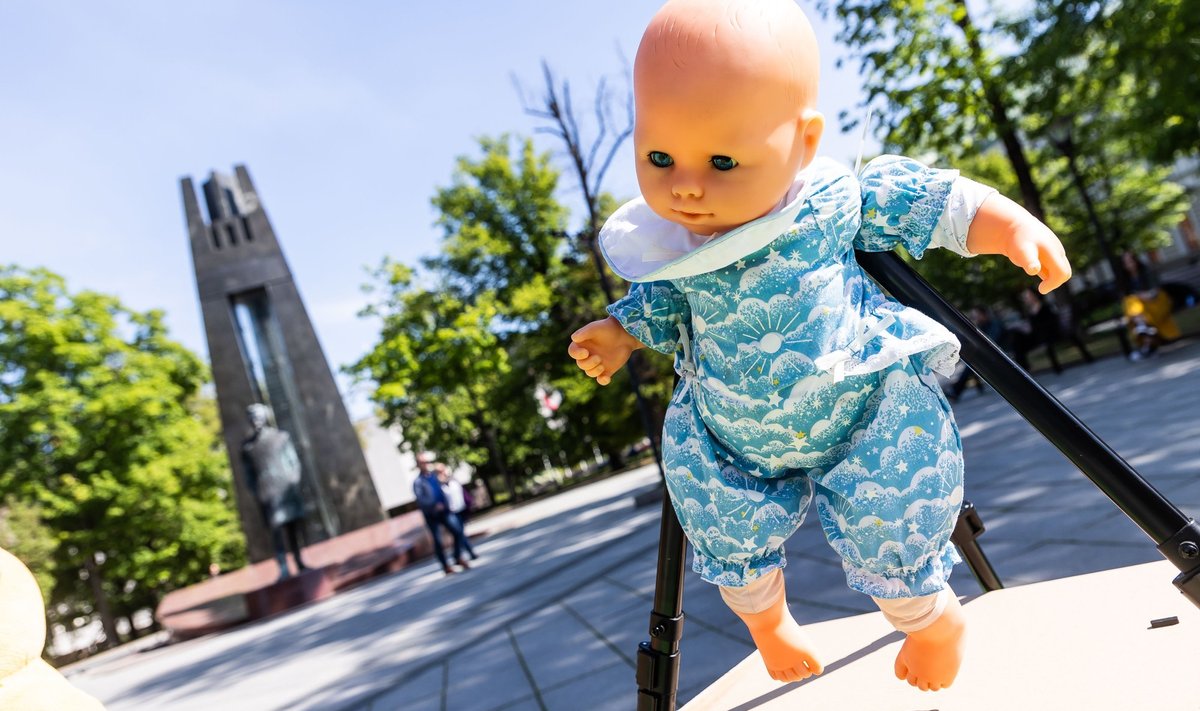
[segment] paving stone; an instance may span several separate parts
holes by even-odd
[[[581,670],[627,661],[635,656],[622,649],[626,657],[622,657],[576,617],[558,605],[537,613],[513,626],[513,633],[526,664],[539,690],[580,676]]]
[[[451,657],[448,677],[447,708],[456,711],[489,711],[530,695],[533,690],[517,658],[508,635],[504,633]]]
[[[636,682],[633,669],[622,662],[604,667],[594,668],[570,681],[543,692],[542,699],[548,711],[578,711],[583,708],[592,711],[626,711],[634,707],[636,696]]]
[[[681,644],[681,657],[678,694],[680,704],[684,703],[755,650],[752,643],[734,641],[722,635],[707,631],[697,631],[693,629],[686,633],[685,638]]]
[[[389,711],[393,709],[436,709],[440,711],[442,704],[443,683],[445,678],[445,665],[437,665],[411,679],[400,683],[399,687],[371,701],[370,711]]]
[[[649,611],[648,599],[637,596],[626,588],[618,586],[607,579],[600,579],[567,597],[564,601],[574,610],[589,620],[597,620],[613,615],[625,615],[644,608]]]

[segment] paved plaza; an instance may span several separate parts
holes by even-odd
[[[482,558],[473,570],[447,578],[429,561],[319,603],[222,634],[136,652],[121,648],[66,669],[71,681],[99,698],[113,711],[125,709],[325,709],[353,711],[498,711],[502,709],[633,709],[635,702],[634,662],[638,642],[646,638],[660,514],[658,505],[635,507],[634,496],[656,486],[657,471],[647,467],[471,523],[470,529],[488,533],[477,546]],[[977,505],[987,529],[980,542],[1007,587],[1160,560],[1151,541],[995,393],[970,390],[955,407],[967,457],[967,497]],[[1069,368],[1063,374],[1039,373],[1036,378],[1188,515],[1200,513],[1200,341],[1188,339],[1164,348],[1159,356],[1136,364],[1115,357]],[[750,639],[712,587],[687,574],[679,701],[687,702],[753,651]],[[870,600],[846,588],[839,564],[813,516],[788,544],[788,599],[803,624],[874,611]],[[981,592],[965,566],[957,568],[953,583],[960,596]]]

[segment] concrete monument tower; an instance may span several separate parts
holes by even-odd
[[[384,515],[360,445],[281,248],[245,167],[238,165],[234,177],[215,173],[202,185],[209,219],[203,217],[191,178],[182,178],[181,186],[197,286],[215,382],[225,443],[236,482],[237,503],[251,561],[271,558],[274,548],[258,502],[248,487],[241,450],[248,431],[246,407],[258,402],[269,406],[278,428],[289,433],[301,464],[301,487],[305,508],[305,534],[308,544],[382,521]]]

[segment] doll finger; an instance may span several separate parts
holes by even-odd
[[[1037,244],[1031,241],[1028,240],[1019,242],[1016,246],[1014,254],[1010,255],[1010,260],[1015,265],[1022,268],[1029,276],[1037,275],[1042,269],[1041,262],[1039,258]]]
[[[591,332],[596,326],[596,324],[602,322],[594,322],[586,325],[573,332],[571,336],[571,340],[576,343],[588,340],[591,336]]]
[[[1038,291],[1043,294],[1047,294],[1061,286],[1067,279],[1061,276],[1055,277],[1044,277],[1042,282],[1038,286]]]
[[[584,347],[574,342],[568,346],[568,354],[574,359],[578,361],[585,359],[589,356],[589,351]]]
[[[1042,282],[1039,286],[1039,291],[1044,294],[1054,290],[1064,284],[1071,276],[1071,270],[1069,264],[1064,259],[1060,261],[1052,259],[1046,262],[1044,269],[1038,274],[1042,277]]]

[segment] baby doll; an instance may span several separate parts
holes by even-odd
[[[855,261],[853,249],[888,250],[900,243],[918,259],[928,247],[942,246],[964,255],[1001,254],[1040,280],[1043,293],[1061,285],[1071,274],[1061,243],[1046,227],[1009,200],[950,171],[932,169],[894,155],[872,161],[858,177],[831,161],[814,159],[824,120],[815,110],[818,58],[812,27],[792,0],[671,0],[655,15],[640,44],[634,67],[636,169],[642,196],[616,210],[602,231],[601,246],[612,269],[633,284],[626,297],[608,307],[609,317],[574,332],[568,353],[586,373],[605,386],[636,349],[646,347],[674,356],[680,380],[665,417],[663,453],[669,495],[694,551],[694,569],[712,584],[748,628],[773,679],[792,682],[823,671],[818,656],[787,609],[783,583],[783,546],[813,502],[830,545],[841,555],[849,587],[872,596],[894,626],[908,635],[895,663],[896,676],[924,690],[949,687],[960,666],[965,625],[961,606],[945,582],[958,556],[949,541],[963,496],[960,436],[934,373],[950,374],[958,355],[958,342],[943,326],[885,296]]]

